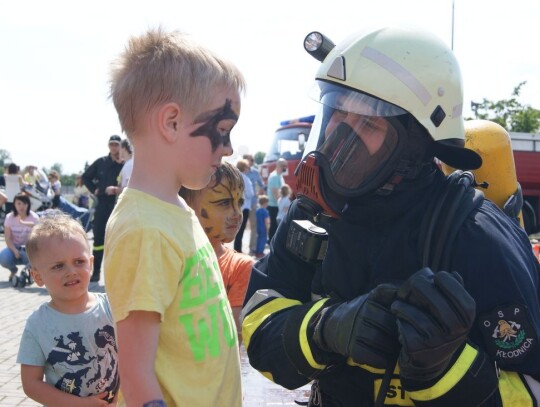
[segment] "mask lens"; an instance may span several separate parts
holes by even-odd
[[[336,111],[333,118],[329,121],[325,133],[325,140],[319,150],[326,159],[333,183],[339,187],[351,191],[357,189],[373,177],[390,157],[397,145],[397,133],[387,120],[381,117],[369,117]]]

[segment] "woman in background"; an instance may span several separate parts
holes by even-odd
[[[10,280],[17,271],[17,265],[26,265],[29,263],[24,246],[25,246],[28,236],[32,228],[39,220],[38,215],[34,212],[30,210],[30,199],[27,195],[21,194],[17,194],[14,198],[12,212],[7,215],[4,224],[4,232],[5,242],[7,247],[0,251],[0,265],[5,268],[9,269],[11,273]]]
[[[74,189],[74,195],[72,201],[72,203],[80,207],[89,209],[89,200],[90,194],[87,188],[82,181],[82,175],[80,172],[76,177]]]

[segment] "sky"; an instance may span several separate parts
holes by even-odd
[[[527,81],[521,92],[520,103],[540,109],[540,0],[352,0],[336,1],[276,0],[264,2],[243,0],[203,0],[195,1],[175,0],[96,0],[89,2],[54,0],[0,1],[0,148],[9,152],[13,161],[22,167],[31,164],[46,169],[59,162],[65,175],[82,171],[85,165],[108,153],[107,142],[111,134],[122,134],[114,107],[108,96],[110,64],[123,49],[129,37],[160,25],[167,30],[181,30],[237,65],[247,78],[247,92],[243,99],[240,119],[231,136],[236,155],[266,150],[280,121],[315,113],[318,104],[308,97],[319,63],[303,50],[303,39],[310,31],[320,31],[335,43],[365,28],[396,24],[407,24],[430,30],[453,48],[461,67],[464,86],[464,116],[471,116],[470,103],[508,98],[519,83]]]

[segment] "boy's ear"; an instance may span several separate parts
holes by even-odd
[[[40,273],[39,272],[35,267],[31,267],[30,272],[34,280],[39,287],[43,287],[44,285],[44,283]]]
[[[179,104],[171,102],[163,105],[157,109],[157,118],[159,131],[168,142],[175,142],[180,132],[181,124],[181,114]]]

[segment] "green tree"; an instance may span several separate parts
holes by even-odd
[[[262,163],[264,159],[265,155],[265,153],[260,151],[254,154],[254,160],[257,165],[263,164]]]
[[[532,133],[536,133],[540,127],[540,110],[533,108],[529,105],[523,105],[518,101],[522,88],[526,84],[526,80],[515,87],[510,98],[497,101],[492,101],[484,98],[481,103],[471,102],[471,108],[476,119],[483,119],[492,121],[498,123],[508,131]]]
[[[51,167],[50,169],[52,170],[56,170],[59,174],[61,174],[63,173],[62,168],[63,170],[63,167],[61,163],[54,163]]]
[[[60,180],[62,185],[65,186],[74,186],[75,184],[75,182],[76,174],[72,174],[70,175],[61,175]]]

